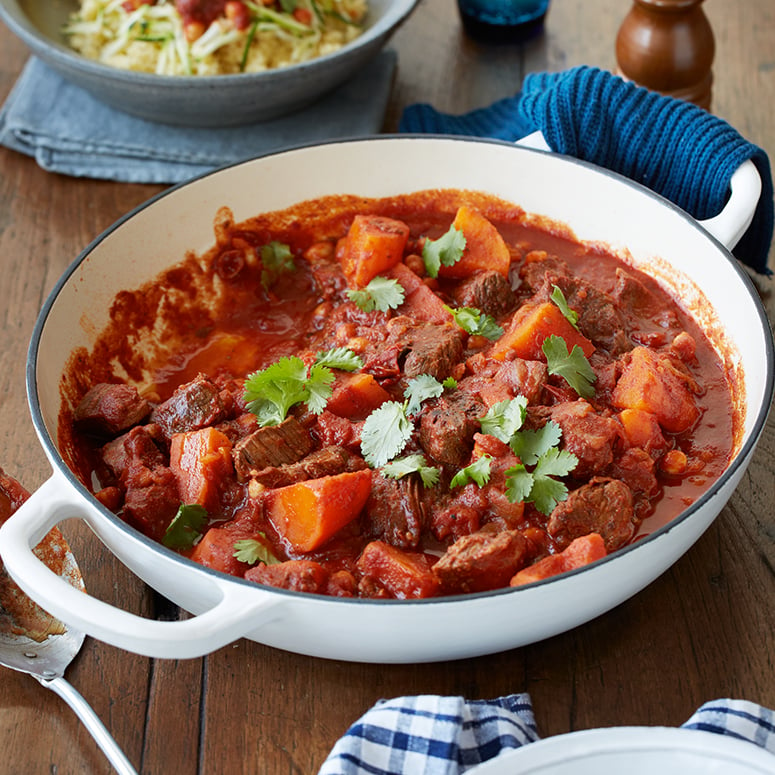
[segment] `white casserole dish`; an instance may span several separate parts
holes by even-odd
[[[688,550],[720,512],[744,474],[764,425],[773,396],[773,343],[767,318],[750,280],[728,251],[747,226],[759,195],[760,180],[749,162],[737,172],[729,205],[720,216],[701,225],[657,195],[614,174],[565,157],[500,142],[436,137],[387,136],[336,142],[278,152],[206,175],[163,193],[123,218],[91,244],[66,272],[44,305],[31,341],[27,375],[29,403],[38,436],[53,467],[53,475],[0,531],[0,552],[12,577],[38,603],[68,624],[118,647],[155,657],[182,658],[205,654],[242,636],[297,653],[354,661],[395,663],[446,660],[498,652],[561,633],[608,611],[649,584]],[[423,189],[448,187],[484,190],[569,226],[580,240],[603,243],[626,252],[632,264],[650,272],[671,288],[711,333],[739,378],[738,402],[742,420],[735,456],[725,473],[703,496],[666,527],[584,569],[524,587],[470,595],[417,601],[376,601],[319,597],[259,586],[200,567],[149,540],[100,505],[69,470],[57,449],[57,419],[60,408],[59,381],[68,355],[75,347],[91,345],[92,333],[106,323],[108,306],[118,290],[137,287],[183,256],[186,250],[202,252],[213,243],[212,220],[219,207],[230,206],[237,220],[331,193],[385,196]],[[187,621],[161,622],[140,618],[76,591],[50,573],[30,550],[52,526],[70,517],[85,520],[107,547],[145,582],[195,616]]]

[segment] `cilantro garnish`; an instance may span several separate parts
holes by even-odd
[[[529,472],[523,463],[506,470],[507,489],[506,496],[512,502],[533,502],[538,510],[548,516],[557,504],[567,498],[568,490],[564,483],[552,477],[568,475],[577,466],[578,458],[570,452],[551,447],[539,458],[533,471]]]
[[[535,465],[543,455],[547,453],[549,449],[558,445],[562,435],[562,431],[557,423],[549,420],[542,428],[535,430],[522,430],[514,434],[509,443],[514,454],[526,465]]]
[[[263,370],[255,372],[246,378],[244,396],[249,411],[256,415],[261,426],[277,425],[285,419],[290,408],[298,403],[306,403],[310,410],[317,414],[321,413],[332,393],[334,378],[332,368],[348,371],[354,371],[362,366],[362,361],[356,354],[346,348],[335,348],[318,354],[314,363],[309,368],[299,356],[284,357]]]
[[[405,290],[397,280],[377,276],[372,279],[362,290],[346,290],[347,297],[352,301],[363,311],[368,313],[374,311],[386,312],[390,309],[394,309],[401,305],[405,298]]]
[[[361,434],[361,450],[367,463],[374,467],[381,467],[401,452],[412,435],[412,425],[407,416],[406,402],[387,401],[370,413],[364,422]]]
[[[452,266],[462,257],[466,244],[466,239],[462,231],[451,225],[448,231],[437,240],[426,239],[423,246],[422,256],[427,274],[432,278],[437,278],[441,266]]]
[[[201,536],[201,530],[207,522],[208,513],[205,508],[197,504],[181,504],[166,530],[161,542],[170,549],[190,549]]]
[[[295,266],[290,248],[287,244],[274,241],[271,242],[261,248],[262,271],[261,278],[262,285],[268,289],[273,285],[281,274],[293,271],[295,270]]]
[[[323,366],[344,371],[353,372],[362,367],[363,363],[362,359],[354,352],[348,348],[344,347],[337,347],[316,354],[315,365]]]
[[[456,388],[458,384],[456,379],[450,376],[442,381],[442,386],[446,389],[452,390]]]
[[[432,376],[428,374],[423,374],[409,380],[405,389],[404,395],[408,402],[406,406],[406,411],[407,415],[415,414],[421,409],[421,403],[425,400],[441,396],[445,388],[444,384],[440,382]]]
[[[452,314],[456,324],[466,332],[471,335],[478,335],[483,336],[492,341],[496,340],[502,336],[504,332],[503,328],[490,316],[473,307],[468,307],[452,308],[445,305],[445,309]]]
[[[555,283],[550,298],[560,310],[565,317],[578,332],[578,324],[577,326],[578,317],[578,313],[573,310],[568,306],[566,298],[562,290]]]
[[[399,479],[411,473],[418,473],[425,487],[431,487],[438,483],[440,474],[439,469],[435,467],[428,466],[425,457],[421,454],[413,454],[392,461],[383,466],[381,470],[383,475],[389,478],[395,479]]]
[[[255,539],[242,539],[235,542],[233,556],[238,560],[253,565],[261,561],[267,565],[276,564],[280,562],[262,541]]]
[[[593,384],[596,380],[596,376],[585,355],[579,346],[575,344],[569,354],[564,338],[555,335],[551,335],[545,339],[542,345],[542,350],[547,360],[549,374],[560,375],[582,398],[590,398],[594,396],[595,392]]]
[[[484,454],[473,462],[473,463],[457,472],[450,482],[450,487],[464,486],[472,481],[481,487],[489,481],[491,473],[491,466],[492,456],[488,454]]]
[[[480,421],[481,428],[483,433],[494,436],[505,443],[510,443],[513,436],[521,427],[526,415],[527,399],[520,395],[512,399],[499,402],[491,407]]]

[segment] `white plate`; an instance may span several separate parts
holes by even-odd
[[[468,771],[470,775],[626,775],[752,775],[773,775],[775,771],[775,755],[751,742],[715,733],[691,729],[652,727],[616,727],[575,732],[545,739],[505,753]]]

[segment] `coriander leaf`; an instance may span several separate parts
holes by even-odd
[[[411,436],[412,430],[412,425],[407,417],[405,404],[394,401],[388,401],[370,413],[364,422],[361,434],[361,450],[367,463],[373,467],[381,467],[401,452]]]
[[[555,283],[550,298],[560,310],[566,318],[576,330],[579,330],[577,325],[578,317],[578,313],[573,310],[568,306],[566,298],[562,290]]]
[[[375,310],[386,313],[389,309],[394,309],[401,305],[405,298],[405,290],[397,280],[378,276],[372,279],[362,290],[346,290],[347,297],[352,301],[364,312],[371,312]]]
[[[451,225],[448,231],[437,240],[426,239],[423,246],[422,255],[428,277],[437,278],[441,266],[452,266],[462,257],[466,244],[466,239],[463,232]]]
[[[444,385],[429,374],[423,374],[408,380],[404,393],[404,397],[408,399],[406,411],[407,415],[411,415],[417,413],[421,407],[421,403],[425,400],[441,396],[444,390]]]
[[[444,308],[453,316],[455,323],[467,333],[471,335],[480,335],[492,341],[496,340],[502,336],[504,332],[503,328],[490,316],[473,307],[466,307],[454,308],[444,305]]]
[[[526,415],[527,399],[520,395],[512,399],[499,402],[490,407],[487,412],[480,420],[481,428],[483,433],[494,436],[505,443],[509,443],[512,437],[519,429],[524,421]]]
[[[492,456],[488,454],[484,454],[471,464],[458,471],[450,482],[450,487],[464,486],[472,481],[481,487],[489,481],[491,473],[491,466]]]
[[[382,467],[382,474],[388,478],[395,479],[399,479],[407,475],[415,472],[419,474],[425,487],[430,487],[438,483],[440,474],[439,469],[435,467],[428,466],[425,457],[421,454],[414,454],[393,460]]]
[[[354,352],[348,348],[344,347],[336,347],[323,352],[318,352],[315,359],[314,364],[344,371],[353,372],[362,367],[363,363],[362,359]]]
[[[544,454],[559,443],[562,433],[558,423],[549,420],[542,428],[535,430],[523,430],[515,433],[510,442],[510,446],[515,455],[526,465],[535,465]]]
[[[333,391],[334,374],[329,368],[316,363],[310,368],[308,378],[305,383],[305,390],[307,394],[306,402],[309,409],[316,414],[320,414],[324,409]]]
[[[201,536],[201,530],[207,522],[208,513],[205,508],[197,504],[181,504],[166,530],[161,542],[170,549],[191,549]]]
[[[267,289],[271,287],[281,274],[294,271],[295,267],[290,247],[286,244],[275,241],[273,241],[261,247],[261,258],[263,267],[261,277],[262,285]]]
[[[246,378],[244,396],[248,410],[257,416],[262,426],[279,424],[284,420],[291,406],[306,401],[309,395],[306,386],[308,376],[306,364],[297,355],[283,358],[263,370],[255,372]]]
[[[572,472],[578,464],[578,460],[577,456],[570,452],[553,447],[546,452],[538,461],[533,473],[537,476],[564,476]]]
[[[542,350],[547,359],[548,370],[550,374],[560,375],[582,398],[592,398],[595,394],[593,384],[596,380],[596,376],[585,355],[578,345],[574,345],[569,354],[564,338],[555,335],[551,335],[545,339],[542,345]]]
[[[506,470],[506,495],[508,500],[513,503],[526,502],[530,500],[530,495],[534,482],[534,477],[521,463]]]
[[[443,388],[451,390],[457,388],[458,383],[456,379],[452,377],[448,377],[442,382]]]
[[[534,474],[535,481],[531,493],[530,499],[541,513],[549,516],[558,503],[567,499],[568,491],[564,483],[547,476],[539,477]]]
[[[267,565],[278,564],[280,561],[276,558],[267,545],[260,540],[254,539],[243,539],[235,542],[233,546],[234,548],[233,557],[239,561],[253,565],[261,561]]]

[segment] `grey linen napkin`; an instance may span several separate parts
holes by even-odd
[[[146,121],[117,111],[98,101],[81,88],[66,81],[36,57],[31,57],[0,111],[0,144],[30,156],[45,170],[77,177],[86,177],[124,182],[174,184],[221,166],[285,147],[343,137],[374,134],[381,130],[397,59],[395,51],[387,50],[382,52],[352,79],[310,106],[285,117],[246,126],[220,129],[175,127]]]

